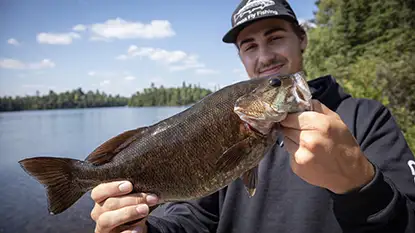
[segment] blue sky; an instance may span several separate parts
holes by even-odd
[[[120,94],[126,96],[150,86],[150,82],[168,87],[180,86],[183,81],[212,89],[218,85],[222,87],[247,78],[234,47],[221,41],[223,35],[229,29],[231,13],[240,0],[210,0],[206,1],[192,0],[153,0],[149,1],[135,0],[59,0],[0,0],[0,27],[2,31],[0,35],[0,96],[33,95],[38,89],[42,94],[47,93],[49,89],[60,92],[80,87],[84,90],[100,90],[110,94]],[[289,0],[299,19],[311,19],[316,8],[313,0]]]

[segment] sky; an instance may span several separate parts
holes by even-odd
[[[51,89],[57,93],[80,88],[85,91],[98,90],[115,95],[130,96],[134,93],[148,87],[153,83],[157,86],[172,87],[181,86],[183,82],[211,89],[225,86],[248,78],[233,45],[223,43],[222,38],[231,25],[231,14],[241,0],[153,0],[149,1],[133,0],[0,0],[0,26],[1,30],[0,37],[0,96],[33,95],[38,91],[42,94],[47,94]],[[299,20],[312,19],[316,7],[313,0],[289,0]]]

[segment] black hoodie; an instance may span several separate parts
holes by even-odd
[[[308,82],[313,92],[313,96],[332,110],[338,113],[357,140],[363,152],[375,167],[375,178],[363,188],[341,195],[337,195],[325,189],[308,184],[293,173],[289,164],[289,156],[279,141],[260,163],[259,170],[259,182],[255,196],[249,199],[241,179],[237,180],[225,188],[209,196],[193,201],[166,204],[164,214],[158,215],[150,215],[147,222],[149,233],[197,232],[240,233],[264,232],[295,233],[379,232],[398,233],[415,233],[415,159],[393,117],[389,111],[381,104],[372,100],[352,98],[349,94],[345,93],[333,77],[325,76]]]

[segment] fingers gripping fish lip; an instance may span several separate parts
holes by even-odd
[[[288,113],[298,112],[312,110],[311,100],[312,96],[308,86],[304,78],[304,72],[299,72],[294,74],[280,77],[271,77],[266,84],[261,84],[253,91],[241,97],[235,102],[234,111],[239,117],[243,121],[247,123],[252,127],[263,134],[268,134],[275,123],[277,123],[285,119]],[[274,85],[277,78],[280,80],[279,85]]]
[[[296,89],[293,93],[296,98],[298,103],[299,103],[300,109],[311,111],[313,111],[313,107],[311,102],[312,96],[312,95],[307,83],[304,78],[306,74],[302,71],[301,71],[294,74],[293,75],[296,84],[292,87]]]

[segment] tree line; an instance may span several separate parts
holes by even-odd
[[[40,95],[38,91],[35,96],[29,96],[19,97],[21,96],[12,97],[8,96],[0,98],[0,111],[10,111],[33,110],[60,109],[83,108],[103,107],[122,106],[127,104],[129,98],[122,97],[119,95],[112,96],[98,90],[94,92],[92,91],[85,92],[80,88],[73,90],[60,93],[56,93],[51,89],[47,95]]]
[[[167,106],[186,105],[193,104],[212,92],[211,90],[192,85],[187,85],[184,81],[182,87],[168,88],[161,86],[157,88],[152,82],[150,88],[146,88],[141,92],[137,92],[130,97],[123,97],[119,95],[109,95],[98,90],[85,92],[80,88],[73,90],[60,93],[56,93],[51,90],[45,95],[40,95],[38,91],[35,96],[13,97],[8,96],[0,98],[0,111],[42,110],[49,109],[61,109],[84,108],[104,107],[125,106],[131,106],[135,107],[142,106]]]
[[[199,86],[192,86],[191,84],[187,85],[184,81],[181,87],[174,87],[166,88],[162,85],[158,88],[152,83],[150,88],[146,88],[141,92],[137,92],[131,96],[128,102],[128,106],[170,106],[187,105],[192,104],[200,100],[204,97],[212,93],[211,89],[202,88]]]

